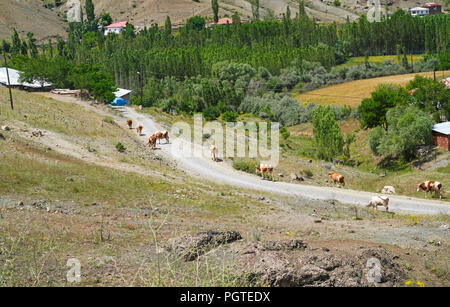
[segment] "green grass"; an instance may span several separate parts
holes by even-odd
[[[369,63],[381,64],[382,63],[386,61],[391,61],[395,63],[395,64],[399,64],[398,63],[397,55],[389,55],[385,56],[369,56],[369,60],[368,58]],[[365,64],[365,58],[366,57],[363,56],[359,57],[351,57],[347,62],[337,66],[339,68],[343,67],[347,67],[355,65],[360,65]],[[414,63],[419,61],[423,59],[423,55],[413,55],[413,61]],[[409,62],[411,61],[411,57],[409,55],[407,58]]]

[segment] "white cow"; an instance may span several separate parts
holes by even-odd
[[[377,207],[380,206],[384,206],[386,209],[387,212],[388,210],[389,197],[382,195],[379,196],[373,196],[369,202],[367,203],[366,207],[374,207],[377,211]]]
[[[392,186],[384,186],[381,192],[381,193],[386,194],[396,194],[395,188]]]

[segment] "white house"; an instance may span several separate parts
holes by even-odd
[[[31,83],[27,82],[20,82],[20,76],[21,72],[17,70],[9,68],[8,70],[9,78],[9,83],[11,87],[30,90],[32,89],[36,90],[48,88],[52,86],[52,84],[41,80],[35,80]],[[8,86],[8,80],[6,71],[6,67],[0,67],[0,86]]]
[[[104,27],[105,30],[104,33],[105,36],[109,34],[110,33],[120,34],[125,28],[127,24],[127,21],[121,21],[123,22],[118,22]]]
[[[411,16],[419,16],[421,17],[429,15],[429,9],[427,8],[419,7],[415,7],[410,9]]]
[[[120,98],[124,99],[128,103],[130,103],[131,95],[130,95],[132,91],[130,90],[120,88],[119,87],[117,91],[112,94],[114,94],[116,98]]]

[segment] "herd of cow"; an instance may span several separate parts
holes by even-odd
[[[431,197],[434,191],[436,197],[442,198],[441,194],[442,184],[437,181],[425,181],[417,186],[417,193],[421,190],[426,192],[425,193],[426,198],[430,192]],[[169,134],[167,130],[162,131],[158,131],[151,135],[148,140],[148,146],[154,149],[156,148],[156,143],[162,139],[166,139],[166,143],[169,143]],[[373,207],[377,209],[378,206],[384,206],[388,212],[388,208],[389,198],[385,195],[373,196],[366,206],[369,207]],[[274,177],[273,173],[274,169],[273,165],[260,163],[255,170],[257,174],[261,174],[262,178],[267,174],[274,182]],[[343,186],[345,186],[344,176],[334,172],[330,172],[328,175],[334,183]],[[217,162],[217,157],[218,149],[216,145],[211,145],[210,147],[211,157],[213,161]],[[137,125],[136,130],[139,136],[142,136],[143,125]],[[389,186],[382,189],[391,188],[388,194],[395,194],[395,189]],[[133,120],[127,120],[127,124],[130,129],[132,129]]]

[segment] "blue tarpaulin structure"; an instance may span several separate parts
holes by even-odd
[[[120,98],[115,98],[110,104],[110,106],[126,106],[127,104],[127,103],[124,99]]]

